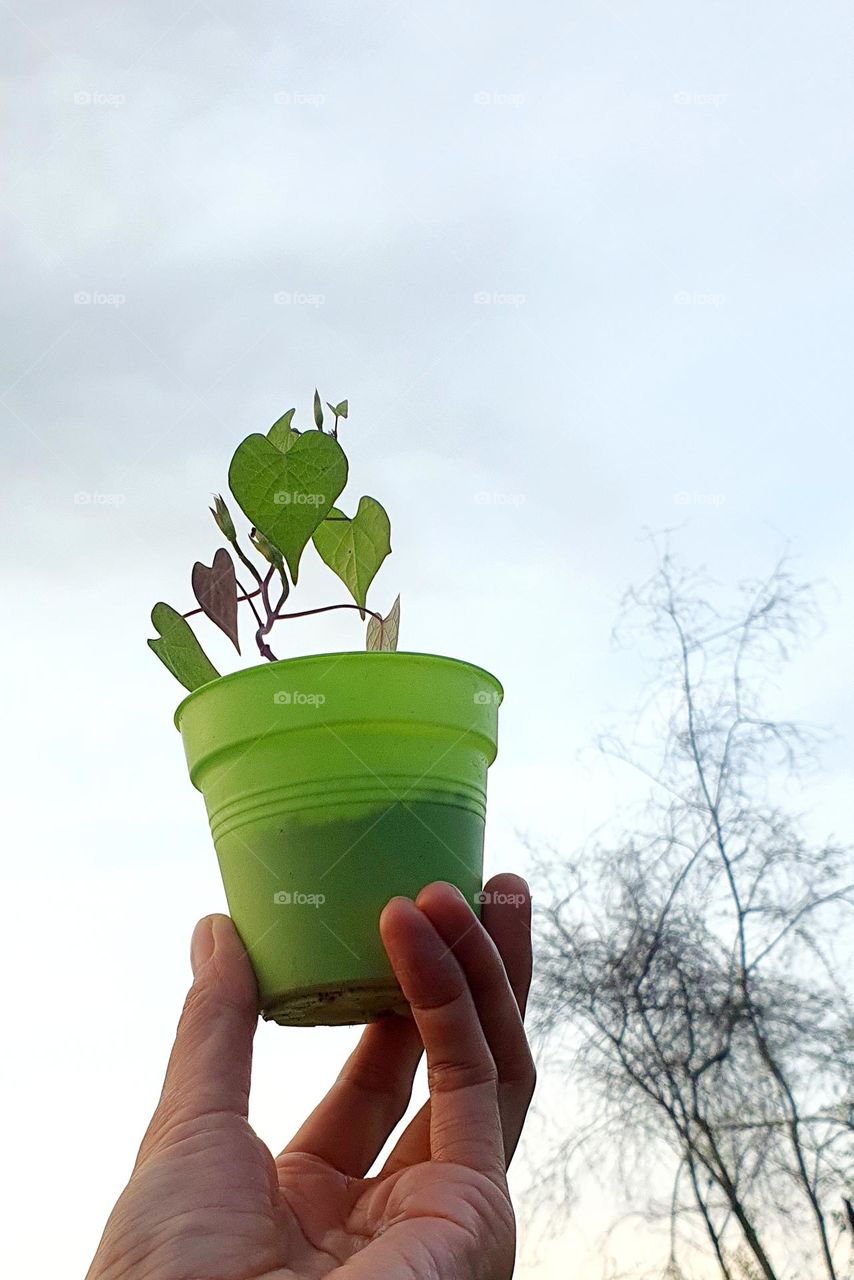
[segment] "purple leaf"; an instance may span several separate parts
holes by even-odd
[[[194,564],[192,572],[192,587],[196,600],[203,611],[229,638],[240,654],[237,616],[238,594],[234,565],[229,553],[224,547],[216,551],[211,569],[199,561]]]

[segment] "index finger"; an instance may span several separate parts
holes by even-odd
[[[426,1051],[431,1102],[430,1149],[433,1160],[461,1164],[503,1183],[505,1172],[504,1149],[498,1100],[496,1067],[483,1031],[464,969],[425,913],[407,898],[394,898],[385,908],[379,921],[383,940],[396,976],[407,999]]]

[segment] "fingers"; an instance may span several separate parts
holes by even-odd
[[[409,1019],[391,1015],[368,1026],[332,1087],[278,1158],[297,1152],[316,1155],[346,1175],[357,1178],[365,1175],[408,1106],[415,1072],[423,1050],[418,1029]]]
[[[502,1181],[504,1174],[504,1147],[497,1096],[497,1074],[465,971],[426,913],[407,898],[394,898],[384,909],[380,922],[383,941],[398,980],[409,1004],[426,1050],[431,1101],[430,1124],[430,1153],[433,1160],[460,1164]]]
[[[492,878],[484,887],[481,922],[495,944],[503,962],[520,1014],[524,1017],[532,974],[531,900],[528,885],[522,877],[509,873],[502,873]]]
[[[508,1162],[515,1150],[534,1089],[535,1070],[517,1001],[497,947],[460,894],[451,885],[433,884],[418,894],[417,904],[428,916],[463,968],[497,1072],[500,1112],[504,1139],[505,1157]],[[515,921],[506,908],[515,894],[525,903],[529,901],[527,893],[518,887],[525,884],[516,877],[507,876],[504,881],[512,882],[512,888],[498,893],[490,890],[484,910],[490,909],[493,919],[518,962],[517,977],[520,1001],[525,1002],[530,981],[530,932],[523,938],[519,916]]]
[[[418,906],[429,914],[446,943],[452,947],[467,971],[485,1035],[497,1069],[499,1105],[507,1164],[515,1151],[535,1081],[535,1070],[521,1024],[531,979],[530,895],[524,879],[505,873],[495,877],[485,886],[482,924],[498,952],[497,961],[473,913],[458,894],[445,885],[428,886],[417,898]],[[429,1159],[430,1105],[428,1101],[407,1126],[382,1169],[384,1175]],[[507,983],[513,993],[518,1014],[507,999]]]
[[[383,1178],[413,1165],[428,1162],[431,1157],[430,1142],[431,1104],[429,1098],[407,1125],[384,1163],[379,1176]]]
[[[247,1116],[253,1038],[257,1017],[257,988],[248,957],[231,920],[225,915],[213,915],[200,920],[192,936],[191,957],[194,979],[181,1014],[160,1100],[140,1151],[140,1159],[152,1145],[156,1145],[173,1127],[212,1113],[227,1112]]]

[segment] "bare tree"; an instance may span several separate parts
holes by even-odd
[[[534,1007],[550,1056],[570,1064],[579,1087],[591,1100],[589,1112],[560,1142],[548,1172],[572,1183],[594,1151],[651,1156],[667,1178],[666,1198],[657,1177],[630,1192],[634,1208],[670,1223],[663,1275],[682,1277],[695,1248],[714,1258],[725,1279],[843,1280],[854,1160],[854,1006],[848,989],[853,895],[850,851],[833,840],[809,840],[806,821],[790,804],[816,756],[817,735],[801,724],[767,716],[770,680],[815,618],[812,590],[798,582],[783,560],[766,580],[743,585],[734,611],[719,611],[708,601],[708,583],[679,567],[665,549],[650,580],[628,595],[621,636],[656,644],[656,677],[642,719],[660,746],[652,762],[614,737],[602,742],[605,751],[648,775],[651,795],[637,831],[615,840],[599,840],[574,861],[550,852],[540,856],[539,978]]]

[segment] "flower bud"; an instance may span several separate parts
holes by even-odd
[[[231,516],[221,495],[214,495],[214,505],[210,509],[216,524],[227,540],[233,544],[236,540],[236,530]]]

